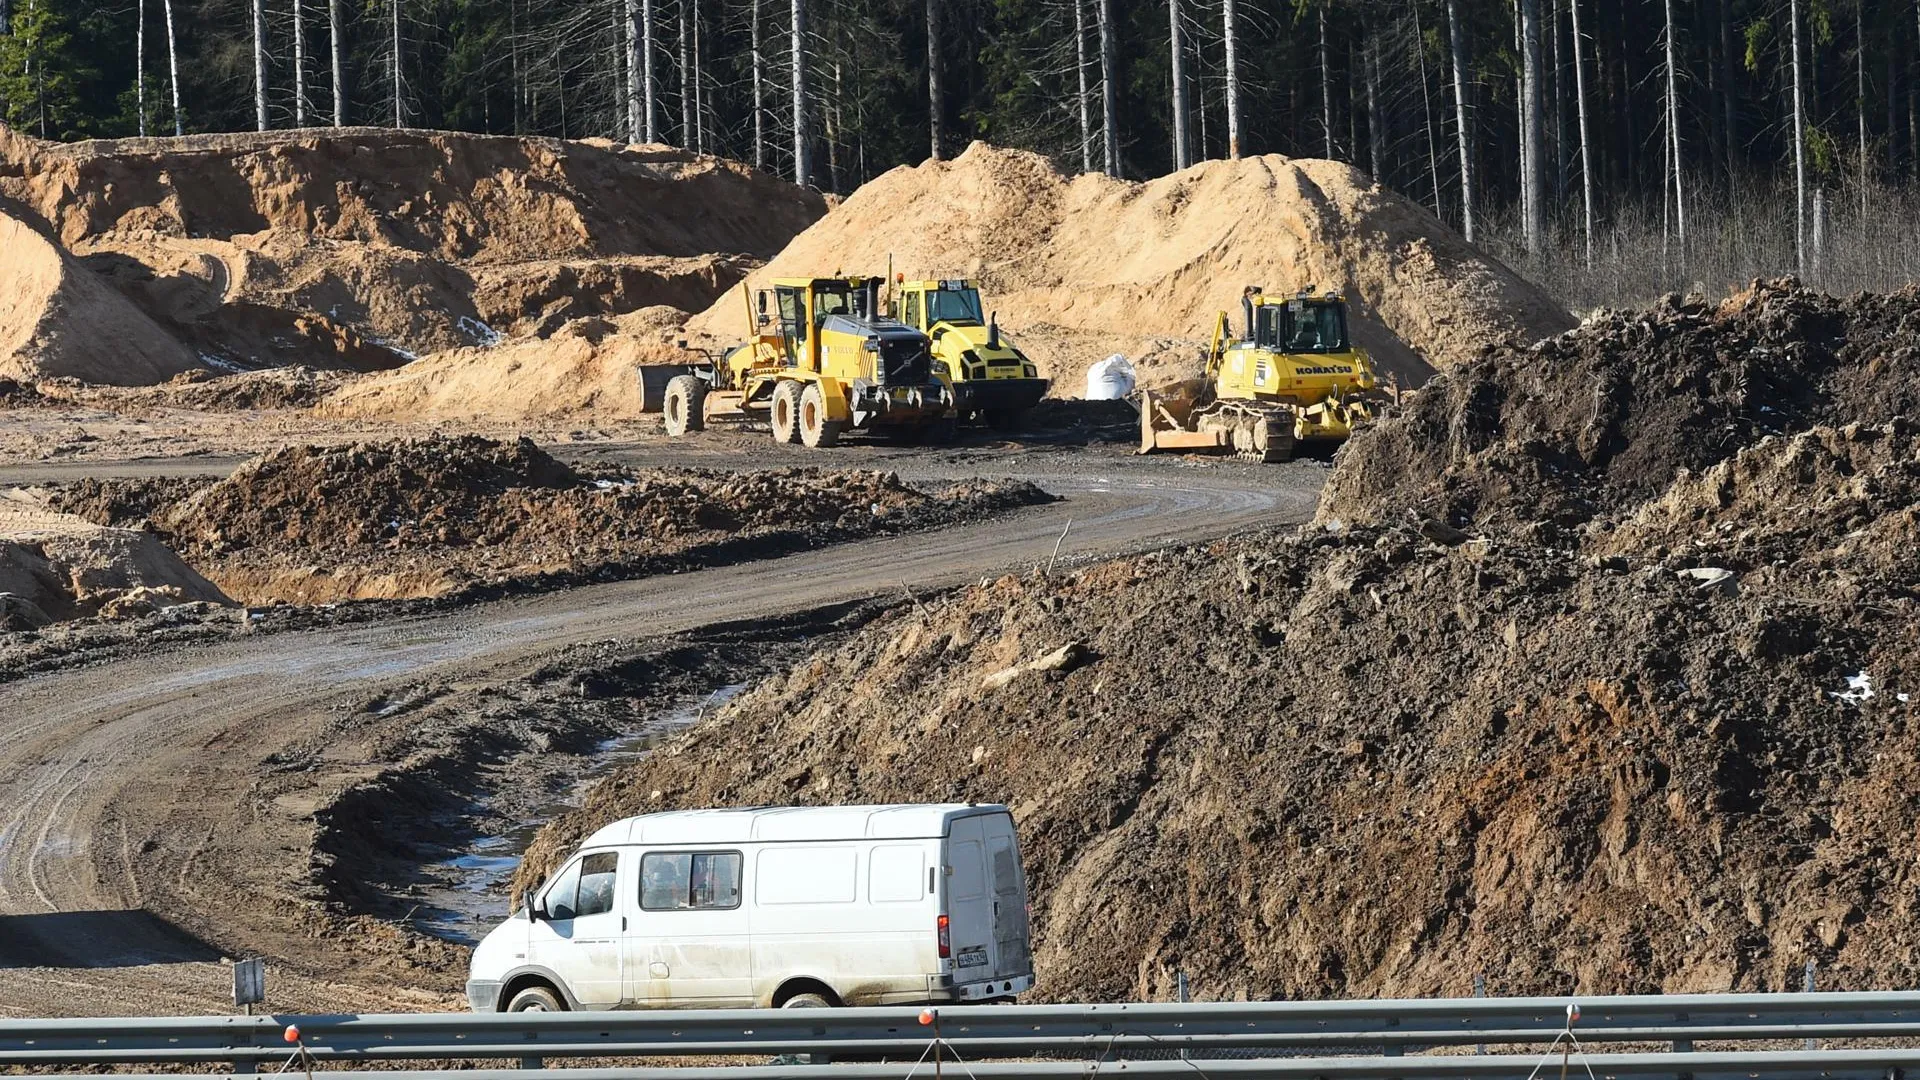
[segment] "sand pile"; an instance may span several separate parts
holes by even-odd
[[[1167,998],[1181,969],[1204,998],[1463,995],[1481,973],[1494,994],[1795,988],[1809,958],[1838,986],[1888,989],[1920,980],[1920,802],[1909,777],[1920,736],[1920,428],[1903,418],[1827,424],[1881,387],[1880,413],[1905,410],[1917,358],[1895,332],[1871,348],[1875,328],[1899,328],[1912,295],[1831,301],[1776,286],[1710,311],[1670,305],[1619,321],[1620,339],[1640,343],[1608,383],[1576,365],[1618,354],[1590,327],[1526,358],[1492,356],[1434,390],[1418,410],[1355,439],[1326,497],[1333,504],[1373,491],[1389,500],[1382,524],[1324,523],[1093,566],[1054,578],[1005,579],[893,617],[754,690],[644,763],[615,774],[534,846],[523,881],[584,830],[621,814],[686,806],[992,798],[1015,808],[1035,886],[1041,995],[1056,1000]],[[1408,439],[1426,455],[1467,447],[1455,475],[1471,498],[1449,525],[1421,478],[1402,490],[1395,474],[1418,455],[1369,452]],[[1724,383],[1682,377],[1715,366],[1714,341],[1726,343]],[[1576,498],[1580,528],[1541,520]]]
[[[375,129],[345,129],[55,145],[0,131],[0,192],[42,214],[59,237],[169,329],[215,359],[245,368],[290,363],[373,371],[439,349],[490,344],[504,335],[549,333],[571,317],[620,313],[661,304],[700,308],[825,211],[821,196],[733,163],[666,148]]]
[[[117,291],[105,284],[31,223],[0,201],[0,376],[23,382],[53,375],[121,385],[156,382],[200,364],[196,357]]]
[[[889,262],[910,276],[967,274],[981,280],[989,306],[1064,386],[1078,390],[1088,364],[1118,347],[1132,357],[1148,353],[1147,378],[1164,381],[1197,371],[1197,353],[1165,341],[1209,336],[1217,310],[1235,312],[1243,285],[1288,293],[1310,284],[1343,290],[1354,303],[1354,334],[1384,366],[1410,380],[1462,363],[1486,343],[1531,341],[1572,325],[1572,318],[1535,287],[1465,243],[1426,211],[1341,163],[1270,156],[1207,163],[1143,184],[1090,175],[1065,178],[1037,155],[976,144],[956,160],[895,169],[859,189],[752,278],[823,273],[885,273]],[[739,300],[729,295],[689,326],[722,339],[738,334]]]
[[[252,461],[211,486],[192,481],[86,481],[54,493],[55,506],[98,523],[152,529],[231,595],[253,604],[447,596],[479,589],[577,583],[765,557],[827,543],[960,521],[1051,498],[1026,483],[986,484],[928,493],[889,473],[788,469],[741,473],[700,470],[604,470],[582,474],[524,440],[508,444],[471,436],[322,447],[294,446]]]
[[[0,630],[29,630],[54,622],[93,616],[124,619],[182,603],[231,603],[221,592],[150,535],[136,531],[101,527],[82,518],[46,510],[32,502],[0,498]]]
[[[687,354],[675,346],[684,312],[664,305],[615,316],[589,316],[567,322],[550,336],[514,340],[494,346],[451,349],[422,359],[386,376],[351,382],[325,400],[318,411],[324,416],[352,419],[372,417],[523,418],[563,417],[609,421],[638,415],[637,366],[686,361]]]

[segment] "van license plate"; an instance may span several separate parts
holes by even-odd
[[[990,962],[984,946],[976,946],[960,950],[955,957],[956,966],[960,968],[967,968],[987,966]]]

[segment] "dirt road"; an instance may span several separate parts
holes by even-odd
[[[891,457],[884,463],[910,477],[988,473],[1024,477],[1065,498],[1062,502],[980,525],[848,545],[759,564],[597,586],[460,608],[446,613],[160,652],[0,686],[0,1015],[218,1010],[227,985],[218,958],[251,952],[276,958],[275,1006],[284,1009],[391,1009],[448,1005],[460,977],[458,952],[378,926],[334,942],[339,926],[315,915],[309,869],[314,813],[342,788],[379,773],[382,752],[410,720],[366,703],[427,688],[440,701],[483,698],[487,687],[524,674],[569,644],[679,632],[718,621],[773,615],[874,595],[947,586],[1047,558],[1070,517],[1064,559],[1219,536],[1251,524],[1302,521],[1311,515],[1323,470],[1315,465],[1198,467],[1083,452],[1018,457],[934,454]],[[391,939],[370,951],[361,933]]]

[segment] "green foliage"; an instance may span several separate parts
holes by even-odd
[[[15,127],[51,138],[75,138],[89,133],[94,119],[81,109],[83,93],[95,75],[75,49],[72,21],[67,11],[51,0],[31,0],[26,5],[14,8],[10,33],[0,38],[0,96],[5,102],[5,120]]]
[[[1750,73],[1759,74],[1762,62],[1761,57],[1772,35],[1772,26],[1767,17],[1762,16],[1754,19],[1746,25],[1743,32],[1744,44],[1744,68]]]

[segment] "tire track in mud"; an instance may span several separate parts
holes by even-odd
[[[233,955],[243,950],[276,957],[324,986],[356,981],[361,990],[303,1004],[322,1008],[381,999],[392,971],[353,971],[358,956],[322,939],[298,915],[315,808],[330,796],[274,762],[291,746],[322,739],[328,784],[352,776],[384,732],[409,723],[357,711],[358,704],[423,682],[480,689],[525,674],[561,649],[586,642],[671,635],[722,622],[773,616],[871,597],[942,588],[1046,561],[1065,530],[1062,559],[1080,559],[1213,538],[1250,526],[1304,521],[1312,513],[1323,471],[1316,468],[1194,468],[1111,458],[1047,455],[1047,460],[916,462],[902,474],[1013,475],[1065,497],[1061,502],[980,523],[859,542],[748,564],[526,596],[393,620],[273,634],[133,657],[0,685],[0,716],[17,720],[0,748],[0,967],[43,969],[47,980],[0,980],[0,1011],[99,1011],[37,997],[32,984],[56,985],[55,970],[113,965],[128,1009],[178,998],[180,956],[198,955],[164,933],[154,941],[156,922]],[[81,941],[52,912],[102,915]]]

